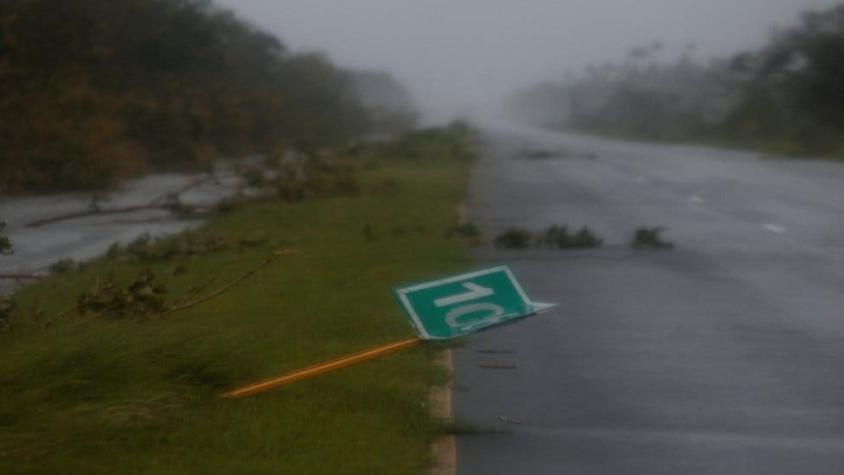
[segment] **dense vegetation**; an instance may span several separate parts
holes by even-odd
[[[350,75],[316,54],[292,54],[277,38],[258,30],[204,0],[2,0],[0,8],[0,192],[12,192],[105,187],[150,167],[171,168],[202,165],[217,156],[229,157],[267,151],[295,143],[320,146],[342,142],[367,130],[367,113],[357,99]]]
[[[787,153],[844,156],[844,5],[825,11],[804,13],[800,25],[774,33],[766,48],[704,63],[694,59],[694,46],[687,47],[679,60],[670,62],[660,61],[665,46],[659,43],[633,49],[625,62],[588,68],[584,75],[573,76],[561,83],[546,83],[519,92],[509,101],[509,110],[521,119],[547,126],[576,128],[637,138],[664,140],[700,140],[759,146]]]
[[[418,120],[416,105],[408,89],[387,72],[367,71],[353,71],[351,75],[355,91],[366,109],[373,133],[390,135],[407,131],[415,126]]]

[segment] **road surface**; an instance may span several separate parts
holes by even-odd
[[[478,334],[455,354],[454,408],[457,420],[478,430],[458,437],[458,474],[844,474],[844,167],[833,163],[762,158],[756,154],[695,147],[637,144],[499,125],[484,132],[484,157],[474,168],[468,215],[490,237],[511,224],[538,230],[553,224],[588,225],[607,240],[604,249],[576,251],[498,251],[484,247],[476,252],[482,263],[510,263],[534,300],[559,302],[559,310],[514,325]],[[664,226],[677,248],[671,251],[632,251],[627,244],[639,226]],[[523,149],[560,151],[559,156],[543,159],[518,158]]]

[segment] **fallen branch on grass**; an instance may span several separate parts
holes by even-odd
[[[161,309],[155,309],[155,313],[163,317],[170,314],[188,309],[214,299],[236,287],[256,274],[272,263],[280,257],[292,255],[299,252],[298,250],[288,249],[276,251],[255,267],[245,272],[230,282],[224,285],[218,289],[202,297],[197,298],[178,304]],[[96,297],[100,290],[101,286],[98,279],[92,291],[87,294],[83,294],[75,305],[59,312],[42,325],[44,328],[48,328],[60,319],[65,316],[85,310],[83,307],[85,301],[97,301]],[[114,288],[113,283],[107,283],[105,287]],[[95,298],[84,298],[87,296],[92,296]],[[138,301],[137,297],[132,300]],[[131,285],[129,291],[133,290]]]
[[[259,272],[279,257],[285,256],[297,253],[298,250],[285,250],[277,251],[270,256],[263,262],[255,268],[251,269],[229,283],[205,296],[171,307],[164,311],[161,315],[166,315],[185,310],[208,301],[217,297],[232,289]]]

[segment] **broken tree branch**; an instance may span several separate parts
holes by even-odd
[[[287,249],[275,252],[259,265],[251,269],[227,284],[205,296],[171,307],[162,314],[166,315],[191,308],[215,298],[230,290],[259,272],[280,257],[298,253],[298,250]]]
[[[25,226],[31,228],[70,220],[96,216],[133,213],[142,211],[155,210],[166,211],[175,214],[182,212],[207,211],[214,208],[209,206],[201,206],[185,205],[180,202],[180,195],[217,178],[209,176],[194,180],[181,188],[157,197],[148,203],[115,208],[106,209],[95,207],[89,209],[51,217],[30,222]]]
[[[224,285],[220,288],[202,297],[178,304],[165,309],[159,315],[163,317],[173,313],[185,310],[201,304],[218,297],[236,287],[274,262],[277,258],[298,253],[298,250],[290,249],[285,249],[276,251],[255,267],[247,271],[232,281]],[[45,330],[63,317],[76,312],[80,310],[80,304],[78,303],[57,313],[42,325]],[[99,286],[99,278],[94,286],[96,290]]]
[[[161,209],[166,211],[170,211],[169,206],[165,205],[152,205],[147,204],[109,209],[91,209],[43,219],[34,221],[26,224],[26,227],[38,227],[59,222],[87,217],[116,214],[120,214],[137,212],[147,210]]]

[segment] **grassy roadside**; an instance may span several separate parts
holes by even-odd
[[[431,349],[418,349],[247,400],[224,400],[217,397],[222,390],[375,345],[395,341],[413,335],[388,292],[394,284],[455,270],[467,262],[465,242],[445,235],[457,220],[456,205],[462,199],[468,165],[464,151],[447,137],[423,136],[416,138],[415,150],[424,150],[424,157],[370,160],[370,166],[360,169],[361,194],[290,203],[275,201],[249,205],[212,220],[205,231],[230,236],[261,233],[267,237],[260,245],[235,246],[195,257],[179,256],[146,262],[103,260],[27,288],[13,297],[20,308],[9,331],[0,334],[0,473],[163,473],[253,473],[328,474],[423,473],[431,466],[430,443],[439,434],[439,424],[429,416],[429,386],[444,383],[447,376],[434,363]],[[71,315],[46,329],[27,324],[29,309],[37,307],[49,316],[74,303],[77,296],[111,273],[118,282],[128,282],[147,268],[160,278],[170,296],[184,296],[190,287],[215,277],[217,286],[256,266],[275,249],[296,248],[300,253],[280,258],[252,279],[213,300],[167,317],[123,318]]]

